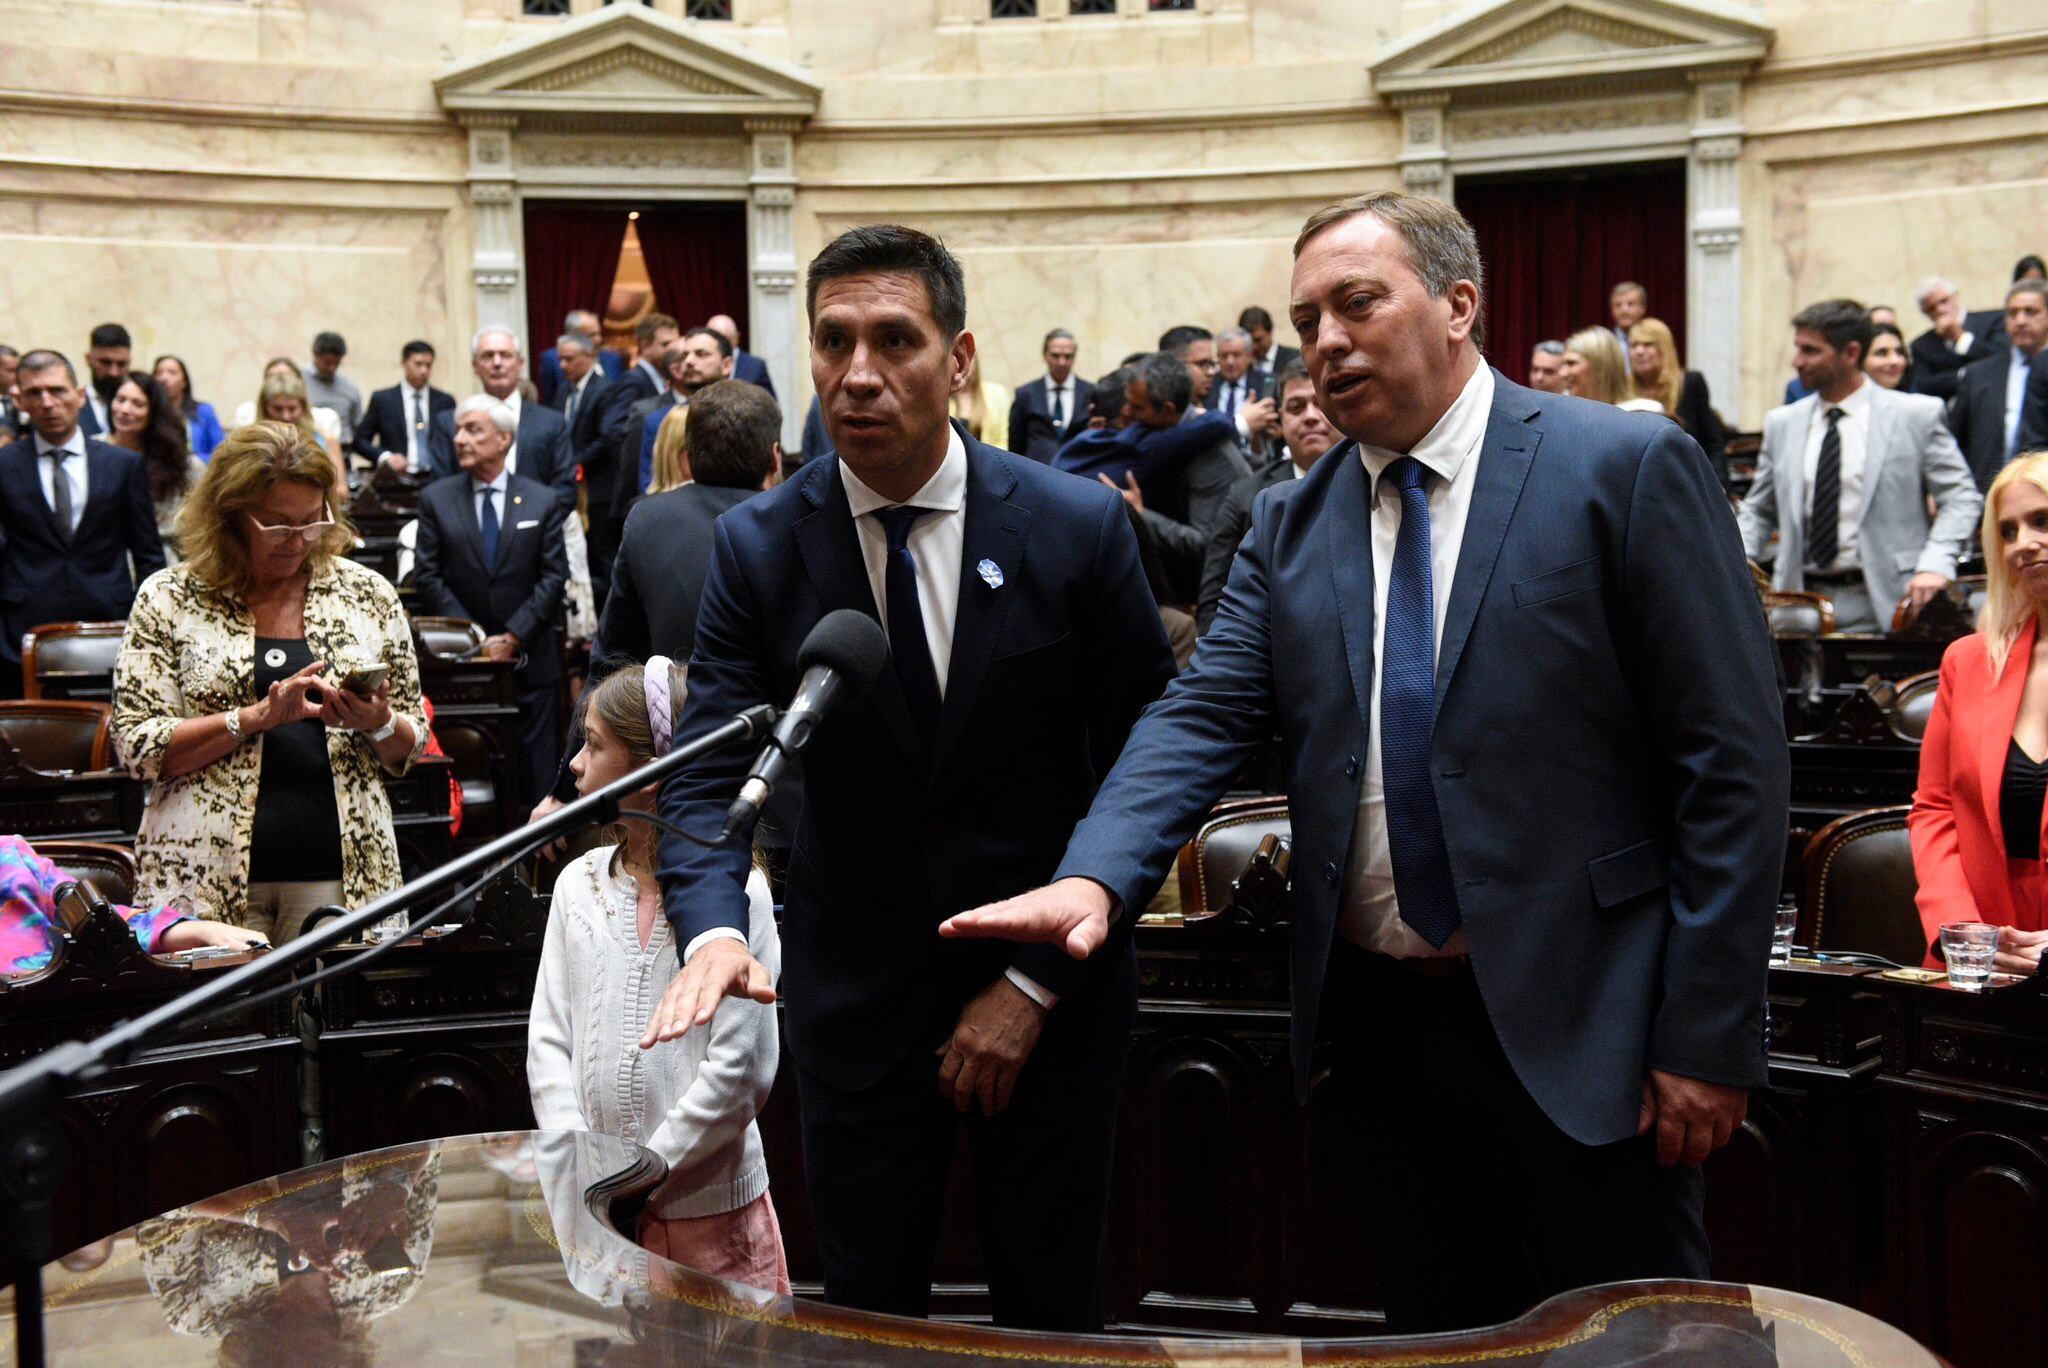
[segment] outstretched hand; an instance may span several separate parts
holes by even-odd
[[[939,925],[940,935],[950,938],[992,938],[1021,942],[1061,944],[1074,959],[1086,959],[1106,941],[1115,901],[1107,889],[1089,878],[1069,877],[1018,896],[955,915]]]
[[[707,1026],[724,996],[744,997],[767,1005],[777,1000],[771,973],[749,953],[745,943],[728,936],[705,942],[673,980],[649,1022],[639,1046],[646,1050],[661,1042],[678,1038],[694,1027]]]

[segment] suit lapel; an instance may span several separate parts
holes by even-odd
[[[803,496],[812,509],[795,523],[793,531],[807,573],[826,613],[846,607],[880,620],[836,458],[818,460],[815,474],[806,469]],[[920,759],[924,751],[893,670],[885,668],[868,697],[906,755]]]
[[[473,485],[467,473],[463,472],[445,482],[445,487],[451,491],[450,498],[453,514],[449,520],[457,529],[464,551],[488,579],[493,569],[484,556]],[[501,543],[503,534],[503,523],[501,518]]]
[[[1983,804],[2000,858],[2006,858],[2006,844],[2000,815],[2005,764],[2023,694],[2036,634],[2036,618],[2031,614],[2009,650],[2004,670],[1995,681],[1990,679],[1988,663],[1980,651],[1978,659],[1984,660],[1988,695],[1975,720],[1981,728],[1976,769]]]
[[[1439,707],[1458,666],[1516,508],[1542,434],[1531,422],[1540,411],[1524,393],[1509,389],[1506,379],[1496,375],[1495,401],[1480,448],[1480,460],[1438,649],[1436,676],[1436,700]]]
[[[932,768],[934,778],[941,772],[970,716],[1015,592],[1003,593],[1001,583],[1023,572],[1031,510],[1007,501],[1018,483],[1005,458],[978,442],[967,441],[968,471],[958,598],[948,674]],[[977,568],[985,561],[999,568],[996,585],[988,583]]]
[[[1806,453],[1811,427],[1819,412],[1817,396],[1797,402],[1782,424],[1789,432],[1776,472],[1780,528],[1779,562],[1774,579],[1780,588],[1798,590],[1804,585],[1805,523],[1807,515]]]
[[[1327,494],[1325,512],[1336,607],[1361,724],[1369,733],[1374,692],[1374,582],[1371,517],[1365,471],[1355,442],[1347,442],[1326,458],[1337,463]]]
[[[1867,412],[1865,450],[1861,482],[1862,496],[1858,519],[1859,528],[1867,522],[1874,501],[1872,495],[1892,445],[1893,414],[1888,400],[1891,394],[1867,379],[1865,383],[1871,390]]]
[[[26,437],[10,451],[0,475],[0,480],[13,486],[7,491],[10,503],[23,510],[39,509],[43,515],[38,519],[26,519],[36,527],[37,534],[53,542],[62,542],[55,526],[55,512],[42,488],[35,445],[33,437]],[[9,537],[15,537],[28,528],[9,530]]]

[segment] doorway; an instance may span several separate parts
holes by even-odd
[[[1491,363],[1517,383],[1527,383],[1528,359],[1538,341],[1563,339],[1584,326],[1610,326],[1608,300],[1613,284],[1633,280],[1647,288],[1650,315],[1667,323],[1683,352],[1687,338],[1686,168],[1683,160],[1604,167],[1456,177],[1454,201],[1474,227],[1487,280],[1486,352]]]

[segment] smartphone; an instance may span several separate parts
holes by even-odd
[[[340,681],[343,688],[359,696],[368,697],[388,678],[388,666],[378,665],[358,670],[347,675]]]

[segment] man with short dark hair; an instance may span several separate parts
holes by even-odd
[[[405,343],[401,352],[401,378],[398,384],[372,392],[366,407],[364,421],[357,431],[356,451],[391,473],[423,474],[432,471],[431,444],[432,425],[439,415],[452,412],[456,404],[452,395],[430,385],[436,354],[431,343],[417,339]]]
[[[1562,359],[1566,350],[1564,343],[1558,339],[1538,342],[1532,351],[1529,367],[1530,387],[1542,393],[1561,394],[1565,393],[1562,375]]]
[[[1810,394],[1767,415],[1754,483],[1737,513],[1745,549],[1759,564],[1775,553],[1773,587],[1784,590],[1814,589],[1832,599],[1837,627],[1843,632],[1885,633],[1901,607],[1916,612],[1953,580],[1958,560],[1976,530],[1983,499],[1945,420],[1939,400],[1885,389],[1865,378],[1860,365],[1873,333],[1866,314],[1854,301],[1835,299],[1809,306],[1794,317],[1794,367]],[[1937,509],[1931,522],[1926,508],[1930,495]]]
[[[1625,356],[1629,345],[1629,330],[1648,313],[1647,289],[1635,281],[1622,281],[1612,288],[1609,301],[1612,330],[1619,340]]]
[[[1011,451],[1042,463],[1049,462],[1062,444],[1084,429],[1094,386],[1073,374],[1079,346],[1073,334],[1065,328],[1054,328],[1045,335],[1042,346],[1045,374],[1017,387],[1008,418],[1008,446]]]
[[[1748,1089],[1765,1084],[1766,961],[1783,857],[1789,769],[1768,639],[1718,480],[1696,443],[1666,418],[1532,393],[1485,365],[1479,343],[1483,273],[1472,227],[1445,201],[1384,190],[1312,214],[1296,241],[1290,312],[1320,407],[1349,442],[1258,500],[1219,609],[1189,668],[1139,722],[1047,887],[942,922],[940,932],[1062,946],[1085,963],[1137,916],[1179,850],[1254,753],[1279,736],[1292,831],[1290,1063],[1300,1097],[1327,1066],[1392,1332],[1495,1325],[1564,1290],[1615,1280],[1708,1276],[1700,1163],[1742,1123]]]
[[[775,390],[764,360],[742,349],[742,335],[736,320],[726,314],[715,314],[702,325],[720,335],[727,342],[732,362],[731,377],[755,385],[766,390],[771,398],[775,398]]]
[[[353,448],[356,427],[362,422],[364,402],[360,389],[353,380],[339,374],[339,368],[347,352],[346,342],[338,332],[323,331],[314,338],[312,346],[312,364],[302,371],[310,402],[315,407],[326,407],[335,412],[340,421],[340,441],[343,448]]]
[[[11,439],[28,429],[27,421],[18,404],[16,390],[19,356],[19,352],[11,346],[0,344],[0,439]]]
[[[1302,478],[1341,439],[1317,405],[1314,386],[1302,362],[1296,360],[1283,370],[1277,380],[1283,450],[1239,483],[1212,531],[1206,549],[1197,618],[1198,631],[1206,631],[1215,617],[1239,546],[1252,521],[1252,507],[1258,495],[1274,485]]]
[[[1174,354],[1187,368],[1191,386],[1190,408],[1195,410],[1207,409],[1219,367],[1213,335],[1210,330],[1196,325],[1179,325],[1166,330],[1159,339],[1158,350]]]
[[[1136,717],[1172,669],[1124,508],[1104,489],[971,439],[947,416],[976,356],[959,262],[936,239],[903,227],[849,229],[813,258],[806,281],[813,374],[835,455],[807,462],[788,482],[731,509],[715,523],[679,746],[755,704],[786,701],[803,675],[798,653],[816,623],[838,608],[876,616],[890,642],[889,662],[874,686],[821,721],[803,758],[806,799],[789,870],[783,926],[784,1027],[799,1092],[805,1170],[829,1302],[911,1316],[926,1314],[948,1171],[963,1123],[976,1174],[983,1260],[997,1325],[1078,1332],[1100,1325],[1114,1121],[1135,1003],[1135,963],[1128,935],[1086,966],[1049,947],[980,947],[962,955],[933,934],[943,908],[962,897],[1023,889],[1052,866],[1062,825],[1078,813]],[[706,1026],[727,991],[773,1001],[777,988],[746,951],[748,843],[703,848],[666,836],[659,871],[683,966],[641,1042],[645,1047]],[[663,786],[660,815],[709,842],[719,832],[751,758],[735,750],[689,767]]]
[[[1251,472],[1234,435],[1226,427],[1225,434],[1157,479],[1143,483],[1133,474],[1119,484],[1103,474],[1097,479],[1114,486],[1142,515],[1157,544],[1162,562],[1175,588],[1175,606],[1192,606],[1199,597],[1203,561],[1210,537],[1228,505],[1233,488]],[[1167,349],[1140,359],[1126,385],[1125,412],[1131,422],[1148,429],[1163,430],[1190,423],[1206,415],[1195,400],[1195,364]],[[1191,354],[1208,355],[1212,342],[1205,338],[1188,342]]]
[[[726,335],[708,325],[688,330],[668,356],[669,388],[654,399],[637,404],[628,429],[638,431],[637,482],[626,492],[620,509],[642,496],[653,480],[653,451],[659,428],[673,406],[687,406],[698,391],[725,378],[739,379],[736,367],[738,353]]]
[[[2030,277],[2008,288],[2004,320],[2008,344],[2003,357],[1964,367],[1946,411],[1948,423],[1981,491],[1988,491],[1991,481],[2009,460],[2026,450],[2025,402],[2030,391],[2048,383],[2048,353],[2048,284]]]
[[[1251,339],[1254,368],[1266,376],[1273,377],[1284,371],[1289,364],[1300,359],[1299,349],[1276,343],[1274,323],[1269,312],[1262,307],[1254,305],[1241,310],[1236,326],[1247,331]]]
[[[132,340],[127,329],[119,323],[109,322],[92,328],[86,353],[90,384],[83,392],[87,406],[80,411],[79,422],[82,431],[89,436],[111,433],[111,423],[107,406],[132,370]]]
[[[30,432],[0,451],[0,619],[0,697],[21,695],[21,645],[24,632],[42,622],[124,620],[132,604],[137,581],[163,567],[165,558],[143,465],[138,454],[88,437],[78,422],[85,400],[68,359],[52,351],[34,349],[20,359],[16,383]]]

